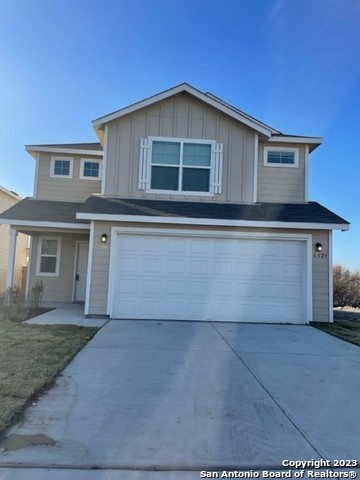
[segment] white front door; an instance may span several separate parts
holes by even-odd
[[[78,242],[77,259],[76,271],[75,284],[75,301],[81,302],[85,301],[86,289],[87,270],[88,260],[88,254],[89,244],[86,242]]]

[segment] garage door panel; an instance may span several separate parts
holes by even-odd
[[[199,236],[167,236],[163,234],[151,235],[122,233],[117,235],[114,245],[116,251],[113,281],[112,317],[116,318],[173,319],[194,320],[303,323],[305,299],[305,242],[285,240],[222,238]]]

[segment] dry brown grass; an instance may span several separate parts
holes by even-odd
[[[51,384],[54,378],[69,362],[75,355],[93,336],[97,332],[98,328],[87,328],[69,325],[32,325],[7,322],[0,322],[0,435],[20,413],[26,404],[45,387]]]
[[[336,309],[334,312],[334,323],[313,323],[312,325],[316,328],[360,346],[360,312],[357,310],[340,310]]]

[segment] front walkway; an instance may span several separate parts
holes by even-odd
[[[66,324],[90,327],[102,327],[109,319],[100,317],[89,318],[85,318],[84,313],[84,304],[79,304],[70,303],[68,304],[62,304],[52,305],[56,308],[48,312],[28,320],[26,323],[33,324],[51,325],[60,324],[64,325]]]

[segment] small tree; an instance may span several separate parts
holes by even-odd
[[[333,268],[334,290],[334,295],[333,299],[334,307],[340,306],[341,307],[347,306],[358,307],[360,306],[360,271],[356,271],[352,272],[348,269],[341,265],[337,264]]]

